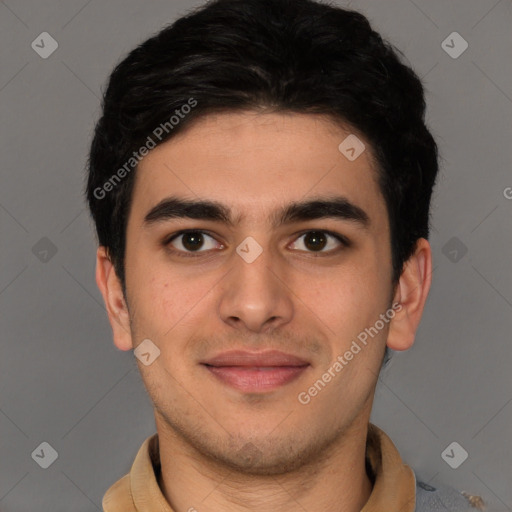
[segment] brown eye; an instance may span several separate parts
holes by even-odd
[[[193,233],[187,233],[182,235],[182,244],[185,249],[191,251],[195,251],[200,248],[201,248],[204,243],[204,238],[202,234],[198,232]]]
[[[300,247],[293,247],[296,249],[302,250],[306,252],[329,253],[336,250],[337,246],[346,247],[350,245],[349,241],[342,235],[327,231],[309,231],[302,234],[297,240],[303,239],[303,241],[300,245],[304,246],[304,249]],[[298,242],[294,242],[296,245]]]
[[[327,238],[323,232],[313,232],[306,233],[305,238],[305,246],[309,249],[314,251],[321,250],[325,247],[327,242]]]
[[[174,252],[187,254],[188,253],[202,253],[214,248],[216,247],[215,239],[209,235],[201,231],[188,231],[184,232],[181,232],[175,235],[164,244],[171,246],[173,251]]]

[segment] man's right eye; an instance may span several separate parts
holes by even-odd
[[[203,253],[213,249],[215,247],[208,247],[204,250],[205,245],[208,245],[208,239],[215,240],[212,236],[203,231],[195,230],[183,230],[172,235],[165,240],[164,244],[171,252],[180,256],[196,256],[200,254],[193,254],[196,253]]]

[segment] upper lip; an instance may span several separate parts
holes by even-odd
[[[221,353],[203,362],[202,364],[219,367],[226,366],[264,367],[300,366],[305,366],[309,364],[308,361],[294,355],[275,350],[262,351],[258,352],[252,352],[241,350],[233,350],[227,352]]]

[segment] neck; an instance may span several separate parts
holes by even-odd
[[[189,511],[212,512],[220,510],[228,512],[266,511],[279,512],[299,510],[330,512],[359,512],[364,506],[372,492],[372,484],[365,467],[367,423],[352,427],[341,435],[313,461],[309,460],[293,471],[266,475],[241,473],[199,453],[178,435],[167,428],[158,428],[161,466],[159,485],[166,499],[175,511]]]

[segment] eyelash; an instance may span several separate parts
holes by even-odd
[[[193,258],[202,256],[209,251],[208,250],[204,251],[188,252],[172,248],[171,243],[180,236],[185,234],[194,233],[206,234],[208,236],[215,239],[215,237],[206,231],[195,229],[188,229],[179,231],[165,238],[162,243],[163,246],[172,253],[185,258],[189,257]],[[341,243],[342,247],[347,248],[351,246],[350,241],[344,236],[338,233],[328,230],[321,230],[311,229],[306,231],[305,231],[298,234],[297,239],[298,239],[307,234],[312,233],[319,233],[326,234],[334,238]],[[315,255],[330,255],[339,251],[339,248],[325,252],[323,251],[299,251],[302,252],[307,252]]]

